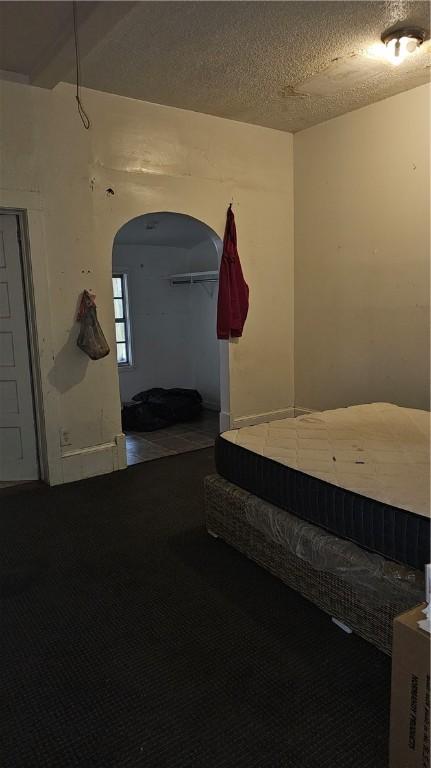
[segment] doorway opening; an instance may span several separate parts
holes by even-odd
[[[219,431],[219,421],[221,393],[220,369],[225,370],[226,366],[220,363],[221,348],[216,335],[216,321],[218,286],[218,272],[223,243],[216,233],[203,222],[186,215],[173,212],[161,212],[141,215],[124,224],[114,238],[112,274],[116,347],[123,427],[126,437],[127,463],[132,464],[212,446]]]

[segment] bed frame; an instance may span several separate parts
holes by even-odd
[[[258,503],[260,515],[270,515],[273,506],[238,487],[218,475],[213,475],[205,478],[205,505],[207,530],[213,535],[221,538],[308,599],[331,616],[344,624],[385,653],[390,655],[392,646],[392,624],[395,616],[421,602],[423,578],[421,572],[400,568],[406,572],[401,588],[385,589],[383,599],[376,598],[382,585],[381,579],[370,571],[369,580],[374,589],[368,593],[363,586],[359,589],[343,577],[343,573],[331,573],[326,570],[318,570],[305,560],[292,553],[287,546],[273,540],[250,522],[250,508]],[[328,542],[332,548],[345,545],[344,541],[328,533]],[[292,525],[303,525],[303,521],[291,514]],[[358,546],[358,562],[363,569],[363,557]],[[354,556],[355,544],[350,561],[355,568]],[[316,530],[316,526],[306,525],[309,532]],[[395,564],[385,561],[390,566]]]

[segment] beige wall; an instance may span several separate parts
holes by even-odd
[[[323,409],[375,401],[386,401],[417,408],[429,408],[429,356],[430,156],[430,91],[428,86],[422,86],[296,134],[294,138],[295,172],[295,401],[297,407]]]
[[[91,131],[84,131],[77,114],[73,87],[61,84],[51,92],[14,83],[1,83],[1,134],[0,205],[24,208],[29,212],[31,256],[33,264],[50,482],[61,482],[114,469],[123,464],[117,368],[114,355],[93,363],[75,347],[77,328],[75,320],[78,298],[84,287],[96,292],[99,318],[113,348],[114,334],[111,280],[112,246],[115,234],[128,219],[152,211],[174,211],[195,216],[223,235],[226,206],[233,197],[244,274],[250,286],[250,312],[243,338],[229,347],[229,398],[223,397],[224,416],[231,421],[281,413],[293,405],[293,145],[291,134],[86,90],[82,97],[92,121]],[[109,186],[116,194],[105,194]]]
[[[100,321],[113,347],[114,331],[111,285],[112,243],[117,230],[128,220],[145,212],[170,210],[195,216],[223,235],[226,205],[233,197],[244,273],[250,287],[250,312],[243,339],[229,345],[229,354],[221,357],[221,368],[230,384],[227,395],[222,393],[222,409],[228,423],[238,425],[288,414],[293,407],[325,408],[380,399],[417,407],[428,406],[429,338],[429,93],[423,86],[295,135],[295,336],[296,394],[293,385],[293,139],[289,134],[87,90],[84,102],[93,121],[90,132],[83,129],[76,112],[73,88],[62,84],[51,92],[15,83],[1,83],[0,205],[28,211],[50,482],[61,482],[122,467],[124,460],[120,421],[118,379],[114,355],[93,363],[76,348],[77,325],[75,319],[78,297],[85,287],[96,292]]]

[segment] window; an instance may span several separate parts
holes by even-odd
[[[129,318],[129,312],[127,290],[127,275],[124,273],[117,273],[112,276],[116,337],[117,362],[119,366],[131,365],[130,329]]]

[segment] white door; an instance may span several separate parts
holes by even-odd
[[[0,214],[0,481],[13,480],[33,480],[39,477],[32,389],[21,261],[20,245],[18,238],[18,218],[11,214]]]

